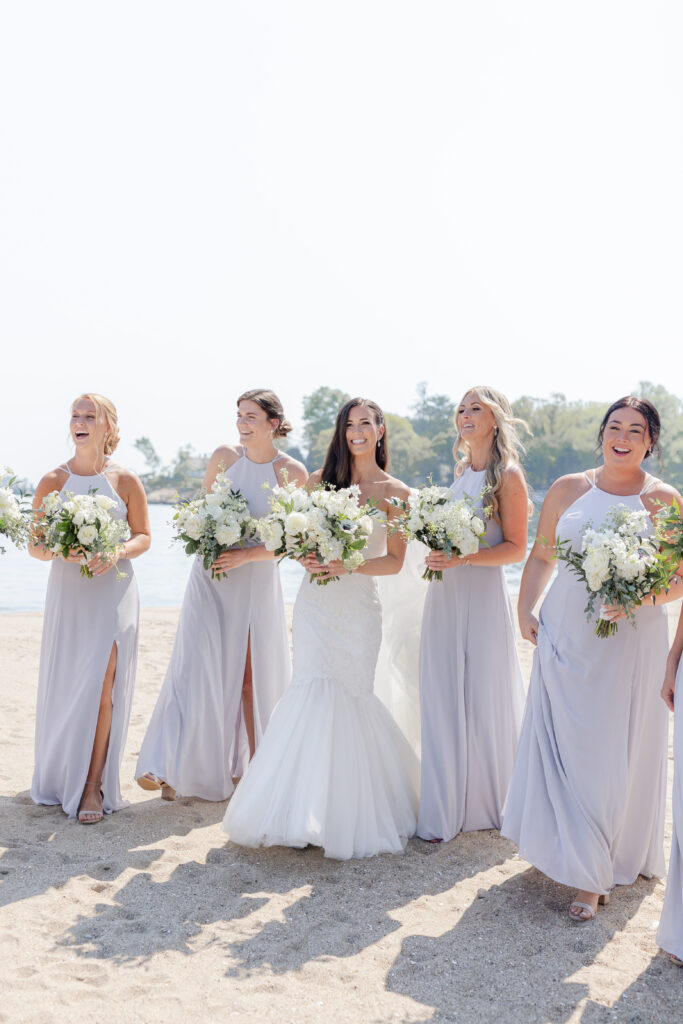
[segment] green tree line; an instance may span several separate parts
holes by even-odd
[[[514,414],[526,422],[530,432],[520,431],[525,447],[524,464],[532,490],[543,493],[558,476],[582,470],[594,465],[598,456],[596,445],[598,427],[609,402],[568,401],[563,394],[557,393],[542,399],[524,395],[513,403]],[[386,421],[392,473],[412,486],[421,486],[431,474],[435,482],[448,483],[452,480],[455,402],[446,394],[429,394],[425,383],[419,383],[409,417],[386,412]],[[144,436],[134,443],[145,459],[146,470],[142,477],[146,490],[159,500],[169,500],[172,492],[184,497],[198,492],[209,455],[197,453],[189,444],[180,448],[171,464],[163,465],[150,439]],[[650,460],[650,471],[683,490],[683,401],[660,385],[643,380],[633,392],[651,400],[662,418],[661,457]],[[312,470],[320,466],[331,437],[337,411],[350,396],[338,389],[322,386],[304,398],[300,449],[281,439],[282,446]]]

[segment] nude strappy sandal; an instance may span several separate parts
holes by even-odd
[[[568,909],[568,913],[571,920],[581,923],[593,919],[596,915],[596,910],[590,904],[574,900],[570,905]],[[610,894],[604,894],[599,896],[598,901],[598,905],[607,905],[610,900]],[[572,913],[572,908],[579,908],[587,912],[587,916],[577,913]]]
[[[162,779],[150,772],[143,775],[137,778],[137,782],[140,787],[147,791],[154,791],[161,790],[161,798],[167,801],[175,801],[176,791]]]
[[[80,805],[77,815],[78,822],[85,825],[97,823],[103,819],[103,811],[80,811]],[[85,783],[86,787],[88,785],[102,787],[102,780],[91,781],[87,780]],[[103,800],[103,791],[100,787],[100,795]]]

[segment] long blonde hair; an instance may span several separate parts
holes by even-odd
[[[458,410],[467,394],[476,394],[480,402],[492,413],[495,422],[490,461],[486,468],[486,485],[488,489],[485,503],[491,505],[493,518],[499,523],[498,496],[502,483],[503,471],[514,466],[519,467],[526,478],[521,462],[521,456],[525,450],[518,433],[518,428],[524,429],[531,434],[528,424],[523,420],[514,416],[510,403],[504,394],[489,386],[481,385],[467,389],[456,409],[454,417],[454,424],[456,428],[456,438],[453,448],[453,453],[456,463],[456,476],[460,476],[471,463],[471,452],[469,443],[462,436],[458,427]],[[529,515],[533,513],[533,504],[529,501]]]
[[[118,424],[118,416],[116,408],[111,400],[97,393],[82,393],[71,403],[71,409],[79,401],[83,399],[91,401],[96,409],[98,416],[105,420],[108,432],[104,444],[104,455],[111,455],[118,445],[120,438]]]

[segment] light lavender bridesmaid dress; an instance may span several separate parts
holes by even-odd
[[[421,791],[417,833],[421,838],[450,840],[461,831],[499,828],[519,735],[524,699],[523,683],[517,652],[510,600],[502,566],[465,566],[445,570],[442,581],[430,582],[423,618],[420,657],[421,750],[422,754]],[[468,494],[480,509],[483,503],[480,496],[486,481],[486,471],[476,472],[469,467],[451,485],[454,501]],[[501,526],[489,518],[484,539],[492,546],[504,540]]]
[[[683,661],[677,673],[675,696],[674,735],[674,782],[672,803],[673,815],[673,831],[671,853],[665,898],[657,937],[658,945],[683,961]]]
[[[51,564],[45,606],[40,662],[35,741],[35,768],[30,795],[37,804],[59,804],[71,818],[77,814],[91,758],[103,683],[113,644],[118,648],[113,694],[113,717],[103,780],[103,806],[106,814],[128,805],[121,797],[119,775],[131,708],[137,658],[139,603],[137,586],[130,560],[120,560],[117,568],[128,576],[119,580],[114,569],[88,580],[80,575],[80,565],[57,558]],[[117,502],[110,512],[115,518],[126,519],[128,509],[107,478],[108,466],[101,475],[85,476],[74,475],[64,466],[69,475],[60,493],[87,494],[91,487]]]
[[[518,752],[505,807],[502,833],[518,845],[521,856],[551,878],[572,888],[605,894],[616,884],[632,884],[639,874],[658,877],[664,870],[663,843],[667,745],[667,709],[659,695],[668,649],[666,609],[647,604],[635,610],[637,629],[625,620],[620,621],[617,635],[604,639],[594,636],[595,618],[587,622],[584,610],[587,599],[586,587],[562,562],[540,610],[538,638]],[[638,511],[644,507],[640,495],[654,483],[650,476],[640,494],[621,496],[602,491],[587,473],[590,489],[570,505],[559,519],[556,535],[579,549],[583,528],[589,520],[598,529],[612,506],[621,504]]]
[[[197,557],[188,580],[169,667],[141,747],[135,777],[152,772],[182,795],[220,801],[228,798],[234,790],[232,777],[243,775],[249,760],[249,746],[242,713],[242,686],[249,638],[251,647],[255,741],[258,746],[276,704],[290,680],[291,670],[287,627],[278,566],[274,560],[246,564],[230,571],[222,581],[214,580]],[[253,463],[244,453],[227,471],[231,484],[243,494],[255,518],[269,511],[268,494],[263,485],[274,486],[278,483],[273,463]]]

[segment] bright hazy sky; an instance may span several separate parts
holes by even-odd
[[[419,380],[457,399],[470,383],[491,383],[508,393],[613,399],[648,377],[683,395],[681,283],[683,279],[682,3],[670,2],[391,0],[244,0],[120,0],[116,4],[13,0],[0,5],[0,327],[3,342],[0,459],[34,480],[66,457],[69,402],[83,390],[101,391],[117,402],[122,430],[121,462],[142,466],[130,445],[136,436],[149,435],[165,458],[186,441],[205,451],[234,436],[234,399],[246,387],[275,388],[295,425],[300,421],[301,397],[323,383],[372,397],[390,411],[408,412]]]

